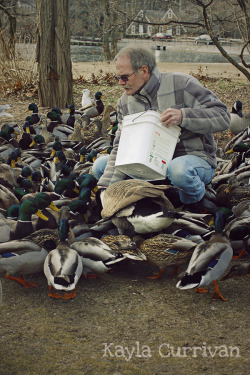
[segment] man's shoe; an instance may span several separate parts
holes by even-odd
[[[214,213],[217,211],[218,207],[211,201],[204,197],[199,201],[191,204],[184,204],[183,209],[184,210],[195,213]]]

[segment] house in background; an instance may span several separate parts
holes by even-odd
[[[134,19],[126,29],[125,36],[136,37],[150,37],[157,33],[166,33],[169,35],[176,36],[181,34],[181,26],[173,24],[167,25],[161,25],[164,23],[168,22],[172,20],[178,21],[178,18],[172,9],[169,8],[166,12],[150,10],[140,10]]]

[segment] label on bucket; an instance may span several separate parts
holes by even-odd
[[[155,131],[153,133],[151,146],[148,153],[148,163],[153,166],[153,165],[157,168],[159,168],[164,171],[166,171],[167,163],[171,159],[173,154],[173,150],[171,146],[171,139],[170,139],[166,137],[163,138],[159,132]]]

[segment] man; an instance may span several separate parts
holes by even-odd
[[[167,127],[174,125],[179,125],[181,129],[180,140],[177,144],[173,157],[167,168],[167,176],[171,183],[178,188],[180,199],[186,209],[192,212],[201,212],[206,209],[205,186],[211,182],[216,165],[216,146],[212,133],[229,129],[230,115],[228,108],[218,98],[214,93],[202,86],[200,82],[193,77],[183,73],[160,73],[156,65],[154,55],[147,49],[135,47],[125,47],[116,56],[117,79],[125,91],[118,101],[117,108],[119,125],[114,142],[112,151],[108,159],[97,159],[93,167],[93,172],[99,179],[98,185],[100,189],[105,189],[114,182],[128,178],[129,177],[115,169],[115,163],[120,137],[123,117],[129,114],[141,112],[151,109],[160,111],[162,124]]]

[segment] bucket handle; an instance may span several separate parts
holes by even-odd
[[[151,107],[152,108],[150,108],[145,111],[141,113],[131,121],[133,122],[138,118],[144,114],[151,110],[153,110],[157,112],[162,113],[157,109],[155,109]]]

